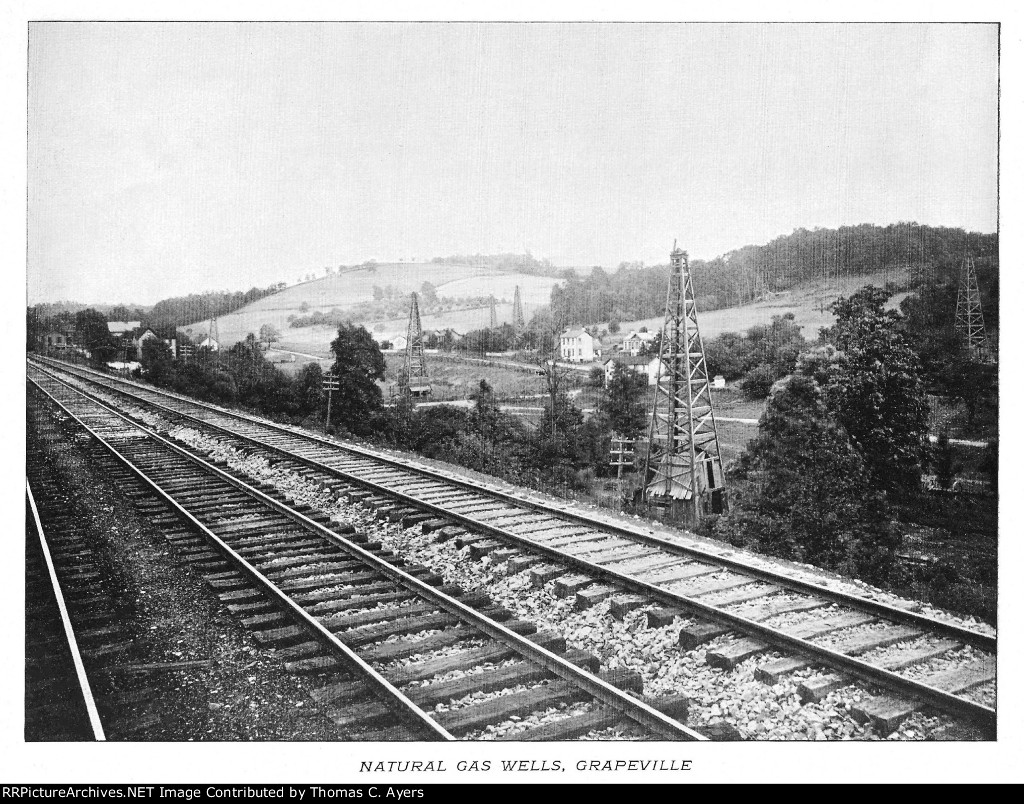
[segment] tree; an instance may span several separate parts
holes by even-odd
[[[227,352],[226,367],[234,379],[239,400],[247,406],[267,412],[294,413],[294,398],[291,392],[290,381],[274,366],[267,361],[259,342],[253,333],[249,333],[245,339],[234,344]]]
[[[738,379],[748,372],[755,366],[752,343],[741,334],[737,332],[726,332],[714,338],[704,341],[706,361],[709,375],[721,375],[728,380]]]
[[[647,376],[619,364],[613,372],[607,388],[607,397],[604,407],[612,431],[627,438],[636,437],[643,430],[646,419],[645,396],[647,385]]]
[[[259,338],[260,341],[268,345],[280,341],[280,332],[271,324],[267,323],[262,325],[260,329]]]
[[[660,356],[662,343],[662,333],[658,331],[650,341],[642,343],[640,350],[640,354],[644,356],[650,356],[655,357]]]
[[[326,395],[323,389],[323,372],[319,363],[314,361],[303,366],[294,381],[292,391],[298,411],[305,415],[317,415],[325,402]]]
[[[751,480],[752,496],[737,507],[725,526],[740,543],[752,542],[765,552],[856,575],[874,582],[883,581],[892,569],[900,538],[887,512],[884,495],[873,489],[868,468],[843,427],[828,410],[823,390],[812,377],[797,373],[778,382],[773,388],[760,421],[758,433],[739,460],[739,473]]]
[[[472,414],[472,420],[474,424],[484,437],[492,440],[497,428],[500,411],[492,388],[486,379],[481,379],[478,388],[470,395],[470,399],[475,403]]]
[[[337,338],[331,343],[331,349],[336,358],[333,369],[339,383],[339,389],[335,394],[333,411],[341,423],[350,431],[357,434],[365,434],[372,431],[374,417],[380,414],[383,408],[381,388],[376,384],[385,378],[385,362],[380,350],[370,334],[364,327],[348,323],[339,326]]]
[[[173,383],[175,372],[173,357],[170,346],[160,339],[152,338],[144,341],[142,345],[141,362],[142,369],[148,381],[160,387],[170,387]]]
[[[98,363],[106,363],[112,361],[116,358],[118,350],[117,340],[110,334],[106,318],[94,309],[90,308],[75,313],[76,338],[80,344],[91,353],[92,360]]]
[[[771,365],[762,363],[749,370],[744,376],[740,384],[741,389],[745,397],[752,400],[763,399],[767,397],[777,378],[776,373]]]
[[[420,292],[424,305],[429,306],[436,305],[438,301],[437,290],[435,286],[428,281],[424,281],[421,286]]]
[[[910,490],[919,484],[922,466],[927,459],[927,427],[928,411],[920,361],[901,331],[901,314],[883,308],[891,293],[869,285],[848,298],[840,298],[831,306],[836,315],[835,326],[822,330],[822,337],[845,354],[845,361],[834,363],[825,391],[827,403],[862,454],[875,481],[885,490]]]

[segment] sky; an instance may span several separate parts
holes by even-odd
[[[528,252],[559,265],[616,267],[621,261],[665,262],[675,239],[694,258],[709,258],[806,227],[906,220],[992,232],[997,224],[998,28],[993,25],[923,24],[789,24],[44,23],[29,26],[28,177],[28,301],[154,302],[162,298],[210,289],[243,289],[296,279],[326,266],[471,253]]]

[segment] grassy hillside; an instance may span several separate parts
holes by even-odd
[[[899,285],[907,281],[906,272],[895,269],[886,275],[865,274],[841,278],[838,283],[834,280],[826,287],[821,280],[812,281],[773,295],[769,298],[754,303],[702,312],[700,297],[696,301],[701,335],[706,340],[727,332],[741,332],[754,325],[770,323],[772,316],[793,313],[797,324],[802,328],[803,335],[809,340],[815,339],[820,328],[834,324],[834,316],[826,308],[840,296],[848,296],[863,286],[880,283],[886,279]],[[620,323],[620,334],[602,339],[609,343],[620,341],[632,330],[645,326],[652,332],[660,331],[664,318],[658,317]],[[895,309],[907,293],[896,293],[888,304]]]
[[[310,347],[327,344],[333,337],[334,327],[289,328],[288,316],[300,316],[315,311],[327,313],[334,309],[344,312],[356,305],[372,301],[374,287],[382,288],[393,287],[398,294],[405,295],[420,289],[425,281],[436,286],[438,296],[453,299],[455,309],[423,317],[424,328],[451,328],[461,332],[490,325],[489,306],[463,310],[459,300],[493,294],[500,301],[496,309],[499,322],[511,321],[512,304],[516,286],[520,287],[526,319],[549,300],[552,286],[557,282],[555,278],[501,271],[482,265],[454,265],[430,263],[395,263],[351,270],[296,285],[246,306],[217,320],[220,339],[225,348],[244,338],[249,332],[258,333],[261,326],[271,324],[281,332],[283,345]],[[407,318],[354,321],[365,326],[379,339],[392,338],[406,331]],[[180,329],[197,337],[205,337],[209,327],[209,321],[201,321]]]

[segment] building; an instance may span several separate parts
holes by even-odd
[[[198,344],[199,348],[208,348],[210,351],[215,352],[219,351],[220,346],[218,341],[208,336],[205,338]]]
[[[107,325],[109,333],[118,338],[123,338],[126,334],[130,334],[141,327],[141,321],[131,321],[127,322],[117,321],[109,321]]]
[[[141,359],[144,341],[155,339],[162,340],[170,348],[172,356],[178,357],[177,339],[173,337],[169,338],[162,337],[148,327],[143,327],[141,322],[137,321],[124,322],[120,321],[112,321],[107,323],[108,330],[113,337],[119,341],[121,351],[126,360],[130,348],[134,351],[137,358]]]
[[[133,335],[132,340],[136,350],[136,354],[141,360],[143,345],[147,340],[157,340],[158,337],[151,329],[147,328],[135,335]]]
[[[634,357],[639,356],[644,348],[652,344],[656,336],[656,333],[631,331],[627,337],[623,340],[621,347],[622,352]]]
[[[596,358],[601,356],[601,341],[594,337],[583,328],[568,328],[560,334],[560,358],[565,361],[578,363],[591,362]]]
[[[137,356],[140,360],[142,356],[143,344],[148,340],[160,340],[169,347],[172,357],[177,358],[178,354],[177,343],[177,338],[163,338],[158,335],[151,329],[146,328],[139,332],[133,334],[132,341],[135,346]]]
[[[661,364],[660,357],[647,355],[636,356],[621,354],[606,360],[603,364],[605,371],[605,387],[610,382],[616,371],[625,369],[646,376],[648,384],[652,386],[656,384],[661,373]]]
[[[62,351],[68,349],[73,345],[70,336],[66,333],[54,331],[50,331],[43,335],[41,339],[42,346],[47,349],[52,349]]]

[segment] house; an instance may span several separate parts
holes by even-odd
[[[578,363],[591,362],[597,357],[601,356],[601,341],[594,337],[583,328],[568,328],[560,334],[560,358],[565,361]]]
[[[107,325],[109,333],[118,338],[123,338],[126,334],[130,334],[141,327],[141,321],[131,321],[127,322],[117,321],[109,321]]]
[[[634,357],[640,355],[646,346],[652,345],[657,333],[631,331],[627,337],[623,340],[621,347],[622,352]]]
[[[142,355],[143,344],[148,340],[160,340],[169,347],[172,357],[178,357],[177,338],[163,338],[156,334],[152,329],[147,328],[138,333],[133,336],[132,341],[136,348],[137,357],[141,359]]]
[[[621,354],[607,360],[603,364],[605,371],[605,386],[607,386],[616,371],[624,369],[631,370],[639,374],[646,376],[648,384],[652,386],[656,384],[661,374],[661,364],[660,357],[647,355],[636,356]]]
[[[133,334],[132,341],[135,347],[137,356],[141,359],[143,346],[144,342],[148,340],[157,340],[158,337],[151,329],[147,328],[136,334]]]
[[[641,374],[647,374],[647,369],[646,364],[649,359],[644,357],[634,356],[619,353],[605,360],[602,364],[605,372],[605,386],[606,388],[616,372],[622,369],[629,369]]]
[[[62,351],[71,348],[73,344],[71,336],[68,333],[53,331],[46,333],[42,338],[42,345],[47,349],[54,349]]]

